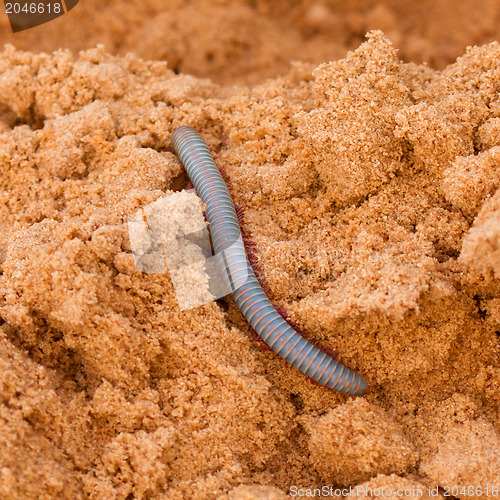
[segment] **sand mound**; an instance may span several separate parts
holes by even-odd
[[[64,49],[51,54],[25,52],[8,46],[0,56],[0,201],[0,444],[0,497],[5,498],[286,498],[292,487],[311,488],[340,485],[402,488],[437,487],[500,486],[499,464],[500,394],[499,296],[500,44],[472,48],[442,71],[401,61],[393,45],[381,32],[372,32],[365,43],[339,61],[319,65],[297,64],[283,76],[254,87],[227,87],[168,69],[165,63],[111,55],[100,46],[74,56]],[[373,391],[367,398],[354,400],[315,385],[274,355],[259,348],[231,298],[181,312],[168,274],[144,274],[135,269],[126,224],[136,211],[166,194],[183,189],[188,179],[170,146],[171,132],[182,123],[198,127],[225,169],[235,202],[246,207],[244,227],[257,244],[259,261],[277,303],[287,308],[306,334],[366,377]]]

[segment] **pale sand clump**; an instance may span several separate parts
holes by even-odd
[[[319,65],[297,64],[287,75],[253,88],[227,88],[168,70],[164,64],[108,55],[101,47],[83,52],[75,59],[66,51],[39,55],[7,48],[0,57],[0,107],[4,123],[0,137],[0,276],[1,358],[0,493],[4,498],[217,498],[281,498],[294,485],[313,488],[331,480],[353,485],[392,473],[386,484],[458,485],[483,481],[500,484],[499,467],[484,469],[481,464],[497,462],[500,388],[497,195],[500,46],[496,43],[470,50],[442,72],[400,61],[391,43],[378,31],[342,61]],[[141,208],[186,185],[187,179],[177,158],[170,151],[171,132],[184,122],[199,128],[224,168],[236,202],[247,207],[244,228],[258,242],[260,263],[278,303],[287,307],[306,333],[365,376],[373,391],[367,399],[354,401],[313,384],[274,355],[259,349],[231,298],[181,313],[168,274],[141,274],[133,264],[126,222]]]
[[[461,259],[477,272],[483,279],[492,288],[491,292],[495,293],[495,286],[500,278],[500,191],[496,191],[493,197],[489,198],[484,204],[469,232],[463,242],[463,249],[461,255]],[[481,259],[476,258],[477,255],[481,255]]]
[[[378,474],[401,473],[409,472],[416,463],[418,456],[399,425],[392,420],[380,407],[373,405],[362,399],[356,399],[334,409],[311,424],[309,431],[311,435],[309,446],[312,462],[325,484],[339,484],[343,486],[361,482]]]
[[[496,496],[495,492],[498,485],[498,476],[500,468],[500,437],[492,424],[480,418],[476,420],[467,420],[448,429],[443,434],[439,444],[437,453],[427,460],[423,460],[419,470],[435,484],[451,485],[456,487],[455,491],[463,493],[453,495],[477,500],[481,498]]]

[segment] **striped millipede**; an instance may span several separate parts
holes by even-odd
[[[198,194],[206,206],[206,214],[215,254],[223,254],[225,270],[232,285],[232,296],[246,319],[255,331],[270,348],[304,374],[320,384],[341,392],[354,395],[363,395],[369,392],[368,385],[363,378],[308,341],[290,326],[276,310],[260,285],[249,261],[243,244],[238,244],[242,237],[235,208],[225,182],[212,158],[207,145],[198,132],[190,126],[181,126],[172,133],[172,144]]]

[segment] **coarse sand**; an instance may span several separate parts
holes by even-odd
[[[54,22],[16,35],[8,34],[6,17],[1,20],[0,42],[10,42],[0,54],[0,499],[282,499],[332,486],[354,498],[369,498],[381,491],[389,498],[494,498],[500,495],[500,69],[499,2],[435,2],[404,11],[401,2],[318,2],[207,2],[111,2],[97,15],[98,3],[90,0]],[[126,222],[139,210],[169,193],[184,190],[189,180],[171,148],[171,133],[183,123],[199,128],[226,174],[235,202],[245,207],[243,227],[256,244],[258,261],[276,304],[284,307],[304,334],[367,378],[372,394],[361,398],[348,397],[314,384],[271,352],[261,348],[231,297],[181,312],[169,273],[143,274],[134,264]],[[134,6],[145,18],[139,24],[128,6]]]

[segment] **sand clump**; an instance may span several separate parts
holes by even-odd
[[[391,42],[380,32],[373,32],[361,46],[339,61],[315,66],[297,63],[286,75],[253,88],[229,87],[171,71],[164,63],[110,55],[101,46],[73,56],[69,51],[36,54],[7,47],[0,56],[1,161],[0,194],[0,385],[2,420],[0,427],[0,492],[4,498],[285,498],[293,485],[310,489],[328,483],[444,486],[499,483],[498,448],[500,386],[498,288],[498,121],[500,117],[500,44],[472,48],[442,72],[400,60]],[[144,274],[135,269],[126,224],[135,212],[168,193],[183,189],[188,180],[170,145],[171,132],[184,122],[199,128],[226,171],[236,203],[246,206],[244,227],[258,245],[258,257],[277,303],[286,307],[305,333],[366,377],[373,391],[366,399],[353,400],[315,385],[253,341],[249,329],[230,298],[181,312],[168,274]]]
[[[401,474],[410,470],[415,466],[418,456],[401,429],[380,407],[373,405],[362,399],[357,399],[342,405],[316,420],[310,430],[311,436],[309,443],[312,464],[325,484],[339,484],[343,486],[361,482],[379,474],[397,473]]]

